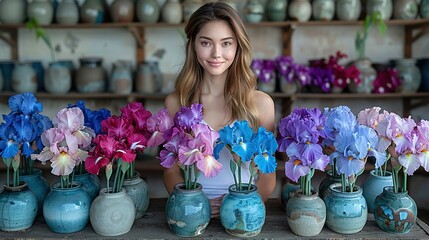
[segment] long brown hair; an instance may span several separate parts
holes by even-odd
[[[188,106],[195,102],[198,102],[200,98],[203,75],[203,67],[199,64],[194,47],[196,36],[206,23],[214,21],[226,21],[236,35],[238,44],[237,52],[234,60],[228,71],[227,78],[224,90],[225,102],[231,113],[230,123],[236,119],[249,121],[250,125],[255,128],[260,125],[258,118],[256,109],[252,101],[250,93],[256,89],[257,84],[255,75],[250,67],[252,59],[252,54],[250,42],[247,32],[242,21],[236,11],[226,3],[218,2],[211,2],[204,5],[192,14],[185,27],[185,33],[187,38],[186,49],[186,57],[184,65],[177,77],[175,85],[175,90],[178,96],[179,101],[182,106]]]

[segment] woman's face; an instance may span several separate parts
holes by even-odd
[[[210,76],[217,76],[226,75],[228,69],[231,65],[235,57],[238,46],[236,36],[226,21],[214,21],[205,24],[196,36],[195,43],[195,50],[199,63],[203,68],[206,74]]]

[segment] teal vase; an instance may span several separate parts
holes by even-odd
[[[98,195],[101,188],[101,184],[100,181],[96,175],[88,173],[84,173],[82,174],[75,174],[74,177],[74,181],[78,182],[82,184],[82,189],[88,193],[92,202]]]
[[[256,185],[251,185],[249,190],[242,190],[244,191],[237,190],[235,185],[231,185],[228,190],[228,194],[223,199],[220,210],[220,215],[221,223],[227,233],[233,236],[240,237],[252,237],[259,234],[265,222],[266,211],[265,206],[260,195],[258,194]],[[242,184],[244,189],[248,189],[248,184]]]
[[[333,175],[331,170],[327,170],[329,171],[326,171],[326,176],[322,181],[319,186],[319,197],[323,200],[328,193],[329,187],[332,184],[337,183],[341,183],[341,176],[339,175]]]
[[[363,195],[366,200],[367,205],[368,207],[368,211],[369,213],[373,213],[374,205],[374,201],[377,196],[383,192],[383,188],[387,186],[393,186],[393,180],[391,172],[386,172],[386,176],[379,176],[375,174],[375,170],[371,170],[368,177],[362,185]]]
[[[324,200],[326,205],[326,224],[328,228],[335,232],[342,234],[353,234],[358,232],[362,230],[366,223],[367,219],[367,207],[365,199],[362,195],[363,191],[359,186],[355,186],[355,192],[341,192],[342,187],[340,182],[334,184],[330,185],[328,193]]]
[[[132,199],[136,209],[136,212],[135,219],[141,218],[147,210],[149,205],[149,188],[146,182],[141,178],[139,173],[135,172],[134,176],[130,178],[124,180],[123,187],[126,191],[127,195]]]
[[[14,187],[4,186],[4,190],[0,194],[0,230],[5,231],[19,231],[24,230],[31,227],[37,215],[38,208],[37,204],[37,200],[35,196],[32,191],[28,188],[27,183],[21,181],[21,185]]]
[[[286,204],[287,206],[288,201],[293,193],[297,190],[300,189],[300,185],[295,183],[292,183],[288,181],[285,185],[284,183],[281,194],[281,202],[283,209],[286,209]]]
[[[68,188],[61,188],[60,183],[54,184],[51,190],[46,197],[43,206],[43,215],[47,225],[53,232],[60,233],[74,233],[83,230],[87,225],[89,221],[89,211],[91,203],[91,199],[88,193],[82,188],[82,184],[79,182],[74,182],[72,187]]]
[[[202,190],[202,186],[198,183],[196,189],[186,190],[184,183],[179,183],[174,186],[174,190],[170,195],[167,201],[165,210],[167,223],[173,233],[178,236],[183,237],[194,237],[203,234],[210,221],[211,213],[210,202]]]
[[[39,169],[33,169],[33,170],[32,174],[23,174],[21,171],[20,179],[21,181],[25,181],[27,183],[28,187],[34,194],[37,200],[38,210],[38,214],[41,214],[43,209],[43,203],[46,196],[49,192],[50,190],[50,186],[46,179],[42,176],[42,171]]]
[[[306,237],[317,236],[322,230],[326,220],[326,207],[324,201],[318,196],[317,192],[313,191],[311,195],[303,195],[302,190],[298,190],[293,193],[287,204],[286,209],[286,215],[288,224],[294,234]]]
[[[374,218],[378,227],[387,232],[394,233],[408,233],[411,229],[415,223],[417,218],[417,207],[415,201],[408,194],[408,192],[404,192],[394,193],[392,185],[384,188],[382,193],[378,196],[376,198],[374,202]]]

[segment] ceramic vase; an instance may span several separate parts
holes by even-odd
[[[115,22],[132,22],[134,19],[135,8],[134,7],[134,1],[132,0],[114,0],[110,7],[112,21]]]
[[[56,22],[60,24],[75,24],[79,22],[79,8],[76,2],[76,0],[63,0],[58,6],[56,9],[55,16]]]
[[[256,185],[251,185],[249,190],[245,190],[241,191],[237,189],[235,185],[231,185],[228,190],[228,192],[223,199],[220,210],[220,215],[221,223],[227,233],[236,237],[253,237],[259,234],[264,224],[266,213],[265,206],[260,195],[258,194]],[[243,189],[248,189],[248,184],[243,184]]]
[[[324,201],[319,197],[317,192],[313,191],[311,195],[304,195],[301,190],[297,190],[291,194],[291,197],[288,202],[286,206],[286,214],[288,225],[291,229],[294,234],[301,236],[308,237],[313,236],[317,236],[322,230],[326,220],[326,207]]]
[[[424,19],[425,19],[429,18],[429,0],[423,0],[420,2],[419,9],[420,17]]]
[[[4,82],[2,72],[0,67],[0,92],[3,91],[4,86]]]
[[[192,14],[199,8],[203,5],[203,4],[202,0],[184,0],[183,3],[183,12],[184,22],[186,23],[189,19]]]
[[[38,214],[41,214],[43,209],[43,203],[46,196],[49,192],[50,190],[50,186],[48,182],[42,175],[42,171],[39,169],[33,169],[33,171],[31,174],[27,174],[23,172],[21,172],[20,176],[20,180],[26,182],[29,189],[32,191],[36,198],[38,207]]]
[[[127,195],[131,198],[134,204],[136,211],[135,219],[141,218],[147,210],[149,205],[149,187],[146,182],[141,178],[139,173],[135,172],[133,177],[124,179],[123,187],[126,191]]]
[[[323,21],[329,21],[333,19],[335,12],[335,1],[333,0],[313,0],[312,3],[312,15],[314,20]]]
[[[96,233],[103,236],[118,236],[126,233],[130,231],[135,219],[135,207],[131,198],[126,194],[126,190],[124,189],[117,193],[108,193],[106,187],[100,190],[99,194],[92,203],[90,209],[90,221],[93,228]]]
[[[366,58],[366,59],[357,60],[355,63],[356,68],[360,71],[360,73],[359,77],[361,81],[360,83],[355,83],[353,80],[349,85],[349,90],[353,93],[370,93],[373,91],[374,87],[374,81],[376,77],[377,73],[375,69],[371,66],[371,62],[370,60]]]
[[[36,73],[30,63],[17,63],[14,68],[12,75],[12,81],[11,86],[13,91],[20,93],[29,92],[35,93],[37,91],[38,87],[37,78]]]
[[[114,93],[121,94],[129,94],[132,92],[133,88],[133,80],[132,75],[131,62],[129,61],[120,60],[115,62],[114,61],[111,74],[109,82],[109,91]]]
[[[43,66],[42,61],[38,60],[32,60],[24,62],[30,64],[35,72],[36,76],[37,86],[37,91],[45,91],[44,84],[45,74],[45,70]]]
[[[259,0],[248,0],[246,4],[243,9],[244,15],[244,19],[249,23],[257,23],[262,21],[264,14],[265,11],[264,6]]]
[[[419,67],[421,75],[421,82],[419,90],[424,92],[428,92],[429,90],[429,58],[423,58],[418,60],[416,65]]]
[[[376,198],[374,202],[374,218],[376,223],[378,227],[387,232],[394,233],[399,233],[401,234],[410,232],[417,219],[417,206],[414,200],[408,194],[408,192],[404,192],[394,193],[393,186],[389,186],[384,188],[382,193],[378,196]]]
[[[341,189],[342,188],[341,183],[337,183],[330,185],[327,195],[324,200],[326,205],[326,226],[333,231],[342,234],[353,234],[361,231],[366,224],[368,212],[366,203],[365,199],[362,194],[363,192],[359,186],[355,186],[354,192],[342,192]]]
[[[161,17],[163,22],[174,24],[178,24],[182,22],[183,16],[183,9],[182,5],[179,0],[168,0],[164,5],[162,8],[161,13]]]
[[[416,59],[412,59],[408,58],[410,59],[399,59],[394,61],[395,63],[395,68],[396,68],[398,72],[398,76],[401,81],[400,92],[407,93],[412,93],[417,91],[420,86],[421,80],[421,74],[416,64]]]
[[[279,76],[280,86],[281,92],[288,94],[293,94],[299,92],[300,86],[300,84],[296,81],[291,82],[287,81],[285,77],[283,76]]]
[[[78,92],[87,93],[104,92],[106,88],[105,72],[102,66],[103,58],[81,58],[79,60],[81,65],[76,74],[76,87]]]
[[[83,190],[87,192],[90,197],[91,201],[92,202],[98,195],[101,188],[101,184],[99,179],[96,175],[88,173],[83,173],[81,174],[75,174],[74,177],[74,181],[81,183],[82,187]]]
[[[136,8],[137,18],[140,22],[151,23],[155,23],[159,21],[161,9],[156,0],[137,0],[137,6]]]
[[[105,14],[105,10],[103,4],[100,0],[85,0],[85,1],[80,8],[80,18],[82,23],[98,24],[104,22]]]
[[[393,182],[392,173],[387,171],[385,176],[382,176],[376,175],[375,170],[371,170],[368,177],[362,185],[363,195],[366,200],[367,205],[368,207],[368,211],[369,213],[373,213],[374,206],[374,202],[375,198],[383,192],[384,187],[389,186],[393,186]]]
[[[365,1],[366,5],[366,13],[367,15],[371,15],[378,11],[379,12],[381,13],[381,18],[384,20],[388,20],[391,18],[393,11],[393,5],[392,0],[367,0]]]
[[[12,81],[12,74],[15,66],[15,62],[13,61],[0,61],[0,71],[2,75],[3,79],[3,91],[11,91],[12,89],[11,85]]]
[[[300,184],[287,181],[286,184],[283,185],[281,193],[281,204],[283,209],[286,209],[286,206],[288,201],[296,190],[300,189]]]
[[[195,237],[203,234],[210,221],[211,213],[210,202],[202,190],[202,186],[198,183],[196,189],[186,190],[184,183],[179,183],[174,186],[173,191],[168,198],[165,209],[167,223],[173,233],[178,236],[183,237]]]
[[[285,21],[287,16],[287,7],[288,1],[286,0],[268,0],[266,4],[268,21],[269,20],[272,21]]]
[[[417,17],[418,13],[418,5],[416,1],[414,0],[396,0],[395,2],[394,0],[393,11],[393,18],[398,19],[414,19]]]
[[[160,91],[160,89],[162,85],[162,81],[163,81],[161,73],[158,66],[158,63],[154,61],[145,61],[140,64],[139,64],[137,72],[135,86],[136,84],[136,91],[139,93],[154,93]]]
[[[291,20],[302,22],[305,22],[309,20],[311,16],[312,12],[312,8],[311,4],[309,0],[292,0],[289,4],[288,11],[288,15]]]
[[[4,186],[4,190],[0,194],[0,215],[1,219],[0,224],[0,230],[5,231],[19,231],[27,229],[32,226],[37,214],[38,208],[37,204],[37,200],[33,192],[29,190],[26,182],[20,182],[20,185],[16,187]]]
[[[0,1],[0,22],[8,24],[18,24],[23,23],[27,16],[26,13],[26,1],[24,0],[4,0]]]
[[[62,94],[67,93],[70,91],[72,83],[71,74],[70,76],[70,71],[67,67],[60,63],[54,62],[49,63],[49,67],[46,71],[44,82],[44,87],[47,92],[55,94]]]
[[[33,18],[37,20],[40,25],[48,25],[52,23],[53,18],[54,14],[54,11],[51,0],[34,0],[28,4],[27,7],[27,15],[29,19]]]
[[[358,19],[361,13],[361,1],[359,0],[342,0],[340,1],[336,1],[335,6],[336,4],[336,15],[339,20],[354,21]]]
[[[87,225],[89,221],[89,211],[91,203],[90,197],[86,191],[82,189],[82,184],[78,182],[74,182],[72,187],[68,188],[61,188],[60,182],[53,185],[51,190],[46,197],[43,206],[43,215],[47,225],[53,232],[60,233],[74,233],[83,230]]]
[[[328,194],[329,188],[330,185],[336,183],[341,183],[341,176],[339,175],[333,175],[332,170],[328,170],[324,173],[326,173],[326,175],[324,179],[321,182],[319,186],[319,191],[318,189],[319,196],[323,201],[325,197]]]

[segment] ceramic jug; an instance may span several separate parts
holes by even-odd
[[[57,23],[62,24],[75,24],[79,22],[79,8],[75,0],[63,0],[58,6],[55,13],[55,18]]]
[[[40,25],[47,25],[51,23],[52,23],[54,12],[53,6],[51,1],[49,0],[33,0],[32,2],[27,5],[27,15],[29,19],[33,18],[37,20]]]
[[[24,0],[0,0],[0,22],[5,23],[12,24],[16,24],[23,23],[27,16],[26,13],[26,1]]]
[[[183,9],[182,5],[179,0],[168,0],[163,6],[161,11],[161,15],[162,21],[169,23],[176,24],[182,22],[183,16]]]
[[[86,0],[83,4],[80,9],[80,16],[82,23],[103,23],[104,21],[104,15],[105,15],[103,3],[99,0]]]
[[[134,18],[135,9],[134,8],[134,1],[130,0],[116,0],[111,4],[110,9],[111,17],[113,22],[132,22]]]

